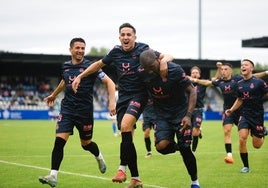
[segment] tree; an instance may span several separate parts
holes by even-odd
[[[86,55],[89,56],[102,56],[106,55],[109,51],[109,49],[104,47],[99,48],[99,49],[95,47],[91,47],[90,52]]]

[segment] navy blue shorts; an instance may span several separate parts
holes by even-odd
[[[84,140],[88,140],[92,139],[93,133],[93,118],[84,118],[67,114],[59,114],[59,115],[56,127],[56,133],[70,133],[72,136],[74,127],[76,127],[79,133],[80,138]]]
[[[240,111],[236,111],[232,113],[230,114],[232,115],[227,116],[226,117],[225,112],[223,112],[222,117],[223,126],[227,124],[233,124],[238,125],[238,123],[240,116]]]
[[[251,118],[247,117],[247,119],[245,116],[241,116],[238,126],[238,130],[243,129],[249,129],[251,133],[251,135],[253,135],[259,138],[265,137],[264,136],[264,127],[263,122],[264,124],[264,119],[260,117],[261,118]]]
[[[120,131],[121,127],[121,122],[125,114],[130,114],[132,115],[138,120],[144,108],[147,103],[147,97],[145,97],[141,95],[133,95],[133,97],[127,100],[118,100],[116,107],[117,115],[118,128]],[[136,128],[136,126],[133,127]]]
[[[159,143],[161,140],[165,140],[174,141],[175,135],[176,135],[178,145],[180,146],[178,147],[188,147],[191,145],[192,135],[192,129],[190,128],[187,129],[182,132],[178,131],[183,127],[179,124],[181,123],[175,124],[173,124],[162,120],[158,120],[156,121],[155,130],[155,144]]]
[[[192,123],[192,127],[199,128],[201,127],[201,125],[203,118],[203,110],[201,109],[195,109],[193,112],[192,118],[191,119]]]

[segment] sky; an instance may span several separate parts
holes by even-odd
[[[45,54],[69,54],[69,43],[72,38],[77,37],[83,37],[87,43],[86,52],[90,51],[91,47],[112,49],[115,45],[120,44],[119,39],[119,27],[122,23],[129,22],[137,29],[137,42],[141,42],[149,44],[151,48],[160,52],[173,55],[177,59],[199,59],[199,37],[198,27],[199,9],[199,0],[138,0],[132,1],[112,0],[9,0],[0,0],[0,51],[22,53]],[[201,59],[224,60],[241,60],[245,58],[251,59],[256,63],[268,65],[268,48],[242,48],[242,40],[261,37],[268,36],[268,24],[267,20],[268,16],[268,0],[201,0],[201,20],[202,25],[201,40]]]

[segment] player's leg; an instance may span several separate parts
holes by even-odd
[[[234,125],[230,124],[225,124],[224,126],[223,124],[224,138],[225,148],[227,156],[224,159],[225,162],[230,164],[234,163],[234,162],[232,154],[232,149],[231,134],[232,126]]]
[[[197,148],[198,144],[199,135],[201,134],[200,128],[198,127],[193,127],[193,138],[192,147],[192,151],[195,152]]]
[[[193,128],[192,133],[193,140],[192,141],[192,151],[195,152],[197,148],[198,144],[199,137],[200,138],[202,138],[201,131],[201,125],[203,118],[203,110],[197,109],[195,110],[194,110],[192,118],[192,124]]]
[[[149,119],[150,118],[143,117],[142,127],[144,135],[144,137],[145,147],[147,152],[145,156],[145,158],[149,158],[152,157],[151,144],[150,134],[151,126]]]
[[[99,169],[101,173],[105,173],[106,171],[106,164],[101,152],[100,151],[98,145],[93,141],[92,141],[94,126],[93,118],[93,114],[92,113],[92,117],[86,118],[77,118],[76,121],[76,127],[79,132],[80,139],[81,145],[84,150],[88,151],[95,156],[95,158],[98,164]]]
[[[177,131],[176,134],[178,140],[178,144],[180,149],[181,156],[182,154],[183,161],[190,176],[192,181],[191,184],[191,188],[200,188],[197,173],[197,164],[196,159],[190,147],[192,138],[192,134],[191,129],[187,129],[182,132]],[[177,129],[180,130],[181,126]]]
[[[239,130],[239,145],[240,157],[243,163],[243,167],[244,166],[241,170],[241,173],[245,173],[249,172],[249,168],[248,153],[246,145],[247,144],[247,140],[249,133],[249,129],[244,128]]]
[[[60,113],[57,124],[56,135],[54,145],[51,156],[51,170],[49,175],[45,176],[41,176],[39,177],[39,181],[44,184],[48,184],[52,187],[55,187],[57,183],[57,177],[61,163],[63,159],[64,153],[64,147],[70,135],[73,134],[73,123],[72,119],[68,116],[61,114]]]
[[[161,120],[157,120],[155,123],[155,147],[158,152],[164,155],[174,153],[179,150],[178,144],[176,143],[174,139],[175,133],[174,129],[175,129],[173,125],[168,123],[168,122]]]
[[[253,147],[257,149],[261,148],[264,142],[264,141],[266,134],[266,129],[263,124],[264,124],[264,122],[263,117],[259,118],[255,119],[257,118],[255,118],[251,120],[251,127],[252,143]]]

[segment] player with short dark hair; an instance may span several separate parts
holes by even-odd
[[[203,119],[204,98],[206,94],[206,88],[208,87],[195,83],[193,84],[197,93],[197,99],[195,108],[193,112],[192,119],[191,118],[193,132],[192,133],[193,137],[192,146],[192,151],[195,152],[197,148],[199,138],[202,138],[201,129],[201,127]],[[193,66],[190,70],[190,77],[194,79],[198,79],[201,78],[201,69],[197,66]]]
[[[117,82],[118,86],[119,96],[116,107],[118,127],[120,129],[122,141],[120,145],[120,165],[116,175],[112,179],[112,181],[121,183],[126,181],[126,167],[128,166],[131,173],[131,181],[127,188],[138,187],[142,187],[142,182],[139,177],[136,148],[133,142],[133,133],[135,128],[136,122],[139,118],[147,101],[147,93],[146,89],[139,81],[137,75],[137,69],[140,64],[139,59],[140,53],[150,48],[147,44],[136,42],[136,30],[130,23],[124,23],[119,28],[119,38],[121,45],[117,45],[102,59],[94,63],[90,66],[73,81],[73,90],[76,92],[81,79],[82,78],[95,72],[104,66],[114,63],[115,65],[118,77]],[[173,59],[174,57],[156,52],[157,56],[160,58],[163,75],[166,74],[167,68],[167,62]]]
[[[259,149],[263,145],[266,132],[264,125],[264,116],[263,97],[268,97],[268,85],[261,79],[257,78],[253,76],[254,64],[251,60],[243,59],[241,65],[241,72],[243,79],[238,82],[238,92],[237,98],[235,102],[232,107],[226,110],[225,112],[227,116],[231,115],[235,111],[242,105],[241,112],[238,124],[239,136],[239,146],[240,156],[244,166],[241,170],[241,173],[246,173],[250,172],[249,164],[248,160],[247,139],[250,134],[252,137],[252,144],[254,148]]]
[[[61,102],[61,108],[56,127],[56,135],[51,161],[51,171],[49,175],[45,176],[40,176],[39,180],[41,183],[50,185],[51,187],[55,187],[57,183],[57,177],[64,154],[64,147],[70,135],[72,135],[74,127],[78,130],[82,148],[95,156],[101,173],[105,173],[106,169],[106,164],[97,144],[92,141],[94,124],[93,111],[93,87],[94,83],[97,78],[107,85],[109,96],[109,110],[111,115],[115,115],[115,85],[111,79],[101,70],[82,79],[79,87],[76,93],[73,92],[72,87],[72,83],[76,77],[78,75],[86,69],[92,62],[84,58],[86,42],[81,38],[73,38],[70,43],[71,60],[66,62],[62,66],[62,79],[58,86],[45,100],[48,106],[52,105],[58,94],[64,89],[65,95]]]
[[[153,100],[154,111],[156,116],[155,123],[155,147],[158,152],[164,155],[174,153],[179,150],[189,175],[190,175],[192,181],[191,188],[200,188],[197,175],[197,168],[196,159],[190,147],[192,138],[191,117],[196,104],[196,92],[192,84],[181,67],[181,66],[172,62],[168,62],[168,73],[165,80],[162,79],[159,72],[159,59],[152,50],[147,50],[141,53],[140,58],[141,67],[139,72],[141,81],[145,84]],[[176,143],[174,137],[176,136],[178,144]]]
[[[240,116],[240,108],[233,112],[230,116],[226,116],[224,112],[226,110],[230,108],[234,103],[237,97],[237,92],[238,88],[237,84],[240,79],[244,78],[240,75],[233,75],[232,73],[233,69],[231,64],[227,62],[223,63],[220,64],[222,65],[217,66],[220,71],[220,78],[218,79],[212,80],[196,79],[192,79],[190,78],[193,83],[196,83],[201,85],[218,87],[221,91],[223,98],[224,103],[223,104],[222,122],[224,134],[224,140],[226,155],[227,155],[224,159],[225,162],[229,164],[233,164],[234,160],[232,154],[231,129],[232,131],[233,124],[238,125],[238,121]],[[257,77],[262,77],[266,75],[266,71],[262,72],[253,74]]]

